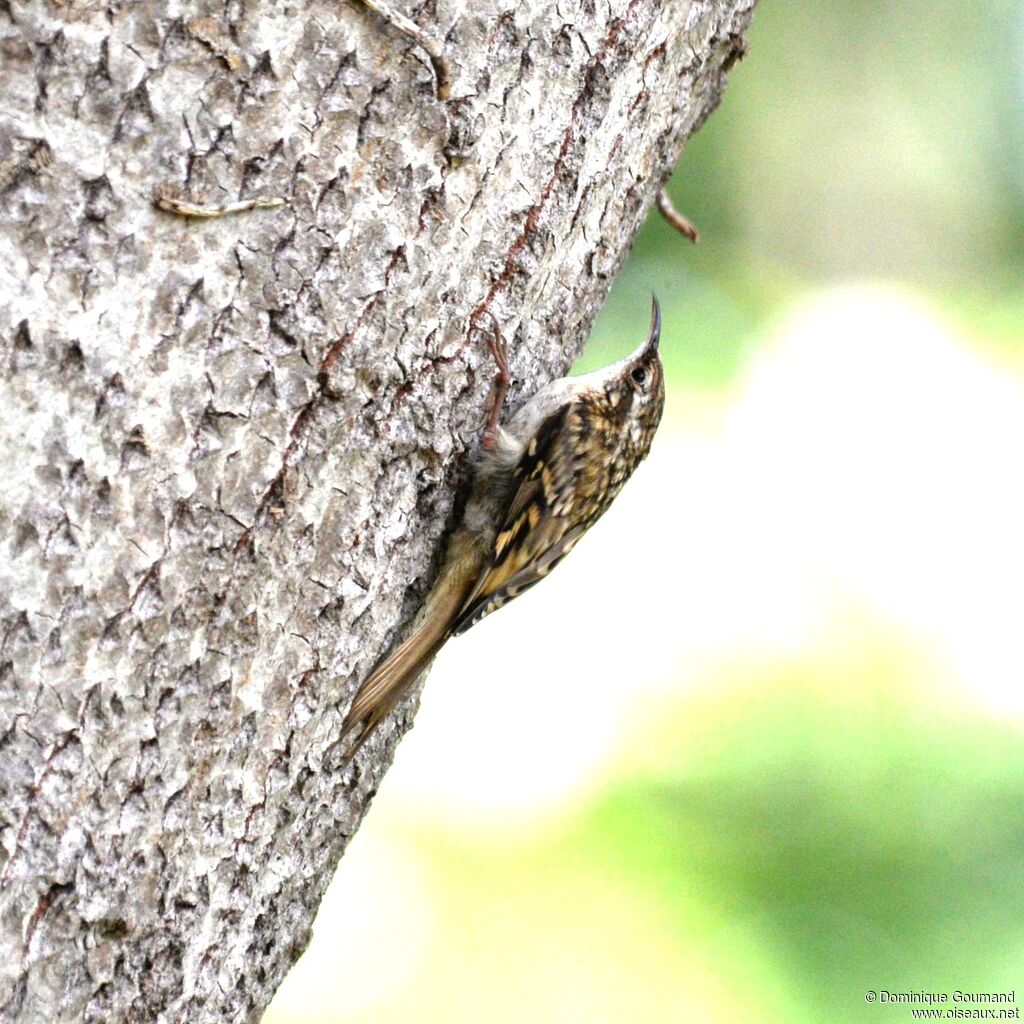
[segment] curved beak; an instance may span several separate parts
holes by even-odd
[[[651,319],[648,338],[644,348],[645,352],[652,351],[657,351],[660,339],[661,327],[661,317],[660,306],[657,297],[652,292],[652,304]]]

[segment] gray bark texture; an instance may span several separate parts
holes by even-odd
[[[514,402],[570,366],[651,202],[688,137],[717,104],[755,0],[451,0],[404,8],[442,42],[452,67],[451,99],[439,101],[432,66],[414,42],[354,0],[159,2],[0,0],[0,931],[0,1020],[7,1022],[254,1022],[307,942],[319,900],[414,711],[410,699],[344,772],[338,732],[353,692],[425,595],[494,373],[486,335],[497,320],[510,344]],[[289,203],[208,221],[155,210],[149,199],[162,186],[207,203],[281,194]]]

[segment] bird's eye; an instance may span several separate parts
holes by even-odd
[[[647,375],[645,369],[642,367],[637,367],[632,370],[631,375],[632,379],[638,384],[642,384],[645,383]]]

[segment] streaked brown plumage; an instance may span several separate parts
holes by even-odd
[[[343,726],[343,735],[356,734],[349,759],[407,691],[449,637],[460,634],[544,578],[606,510],[650,448],[664,405],[664,376],[659,354],[660,310],[654,298],[648,340],[626,359],[593,374],[557,380],[543,387],[517,411],[506,426],[489,428],[474,460],[474,480],[462,520],[452,537],[440,575],[415,623],[411,635],[374,670],[359,690]],[[504,373],[503,354],[496,352]]]

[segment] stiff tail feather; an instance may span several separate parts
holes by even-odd
[[[353,758],[367,738],[409,690],[421,672],[436,654],[447,639],[447,629],[438,636],[428,621],[399,646],[370,676],[359,691],[346,717],[341,733],[342,739],[351,733],[355,733],[355,741],[345,760],[346,765]]]
[[[421,673],[451,636],[451,628],[463,606],[475,589],[473,575],[466,573],[466,560],[458,558],[451,562],[432,592],[411,635],[394,650],[370,675],[361,686],[349,710],[341,731],[341,739],[354,733],[355,739],[345,758],[345,766],[350,762],[368,737],[409,691]]]

